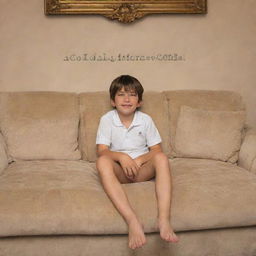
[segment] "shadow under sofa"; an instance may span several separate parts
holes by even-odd
[[[222,256],[256,256],[256,160],[256,133],[251,129],[245,129],[245,124],[241,121],[238,125],[236,122],[245,110],[241,97],[237,93],[226,91],[183,90],[185,91],[145,92],[143,110],[152,116],[160,132],[163,141],[162,146],[165,153],[169,156],[173,180],[173,193],[171,215],[172,224],[180,239],[178,244],[169,244],[161,240],[156,228],[157,206],[155,195],[154,180],[140,183],[123,185],[133,207],[144,224],[147,239],[147,243],[143,248],[133,251],[127,247],[127,226],[103,191],[95,166],[95,137],[100,116],[110,109],[108,94],[104,92],[81,93],[41,92],[2,92],[0,96],[0,256],[75,255],[127,255]],[[188,152],[184,146],[182,124],[191,124],[190,116],[207,120],[211,114],[218,121],[219,116],[226,115],[237,127],[241,127],[241,138],[234,137],[240,144],[234,145],[228,157],[220,147],[217,155],[207,149],[203,152]]]

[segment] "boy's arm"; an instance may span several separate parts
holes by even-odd
[[[115,152],[108,149],[110,148],[106,145],[102,144],[98,144],[97,147],[97,154],[98,156],[102,156],[105,155],[109,157],[113,160],[119,162],[119,160],[120,158],[123,153],[121,152]]]
[[[156,145],[149,147],[149,152],[138,157],[133,160],[137,163],[137,165],[140,167],[146,162],[150,160],[156,153],[161,152],[162,152],[161,144],[156,144]]]
[[[102,144],[98,144],[97,147],[97,152],[98,156],[102,156],[104,155],[109,157],[110,158],[114,161],[119,162],[124,171],[126,176],[129,178],[133,178],[137,175],[139,168],[139,167],[135,161],[128,155],[124,153],[120,152],[115,152],[108,149],[110,148],[106,145]]]

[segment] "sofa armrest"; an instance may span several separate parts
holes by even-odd
[[[7,166],[8,164],[8,158],[6,150],[6,145],[3,137],[1,133],[0,134],[0,175]]]
[[[239,166],[248,170],[256,175],[256,130],[255,128],[251,128],[246,131],[245,136],[243,140],[239,154],[238,164]]]

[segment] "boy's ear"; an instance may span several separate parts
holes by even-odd
[[[137,107],[141,107],[143,105],[143,101],[141,99],[141,101],[137,103]]]
[[[115,103],[111,98],[110,102],[112,107],[116,107]]]

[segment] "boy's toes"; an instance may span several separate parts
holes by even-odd
[[[144,239],[138,239],[130,241],[129,246],[130,248],[134,250],[134,249],[141,248],[146,242],[146,240]]]
[[[133,250],[137,249],[137,248],[141,247],[140,243],[136,241],[129,243],[129,247]]]
[[[169,232],[163,233],[165,232],[161,233],[160,234],[161,238],[166,241],[169,242],[174,242],[174,243],[179,241],[179,240],[175,233],[173,232]]]
[[[168,242],[172,242],[171,234],[164,234],[166,235],[162,236],[163,239]]]
[[[179,241],[178,237],[176,235],[171,227],[170,222],[169,220],[161,220],[163,221],[159,221],[159,223],[160,235],[162,239],[168,242],[174,242],[174,243]]]
[[[146,240],[142,225],[135,219],[134,221],[129,223],[129,247],[132,249],[134,249],[142,247],[146,242]]]
[[[178,238],[174,232],[173,232],[171,233],[170,233],[169,237],[169,241],[172,242],[178,242],[179,239]]]
[[[146,242],[142,239],[139,239],[138,241],[137,239],[136,248],[141,248],[145,243]]]
[[[129,244],[129,248],[134,249],[136,248],[135,243],[132,241],[130,241]]]
[[[146,239],[141,239],[139,245],[139,247],[143,247],[141,246],[145,245],[146,241]]]
[[[137,241],[136,245],[136,249],[142,247],[142,242],[141,241]]]

